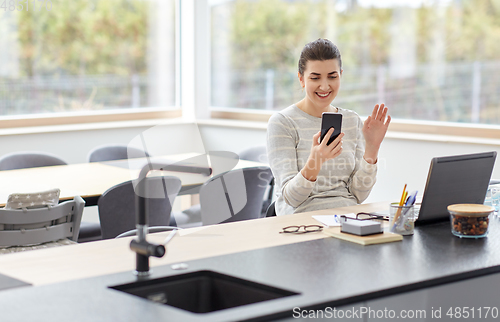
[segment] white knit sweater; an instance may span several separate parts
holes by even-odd
[[[310,115],[299,109],[295,104],[285,109],[272,115],[268,123],[267,136],[267,147],[269,162],[276,182],[275,191],[277,199],[275,206],[277,215],[281,215],[354,205],[363,202],[368,196],[376,180],[377,165],[368,163],[363,159],[365,143],[362,131],[363,122],[355,112],[349,110],[338,108],[338,113],[343,114],[342,131],[345,135],[343,139],[343,151],[339,156],[323,164],[316,181],[312,182],[304,178],[300,172],[306,163],[310,153],[313,137],[321,128],[321,119]]]

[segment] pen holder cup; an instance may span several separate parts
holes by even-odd
[[[414,231],[415,214],[414,209],[414,205],[401,206],[397,203],[391,203],[390,207],[389,226],[389,231],[395,233],[402,235],[413,235]]]

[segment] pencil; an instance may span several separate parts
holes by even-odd
[[[400,207],[404,204],[406,191],[407,185],[406,183],[404,186],[404,187],[401,198],[399,204]]]
[[[406,190],[407,186],[405,183],[402,195],[400,201],[398,205],[398,209],[395,215],[391,224],[393,227],[392,229],[394,229],[394,226],[401,213],[402,208],[401,207],[403,206],[405,199],[405,195],[407,194]]]

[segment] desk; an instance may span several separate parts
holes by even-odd
[[[500,270],[500,220],[492,218],[489,237],[482,239],[459,239],[451,234],[448,222],[417,227],[414,236],[404,237],[402,242],[365,246],[327,237],[323,234],[285,235],[277,233],[286,225],[316,223],[310,216],[315,214],[342,213],[385,209],[388,203],[379,203],[315,212],[217,225],[196,232],[195,228],[184,231],[194,233],[175,237],[169,245],[165,258],[151,260],[154,278],[207,269],[301,293],[287,298],[254,304],[206,314],[194,314],[169,307],[147,302],[106,288],[110,286],[133,281],[134,255],[128,248],[130,238],[106,241],[0,256],[0,273],[33,283],[36,287],[24,287],[0,292],[0,301],[3,305],[1,317],[7,321],[86,321],[90,320],[113,321],[137,320],[200,321],[229,321],[250,319],[273,320],[291,315],[292,308],[316,309],[347,306],[372,302],[388,296],[404,297],[405,292],[420,292],[458,283],[463,280],[497,277]],[[485,289],[475,291],[468,285],[467,291],[453,293],[453,299],[459,299],[462,294],[469,294],[474,299],[487,288],[493,302],[455,302],[454,305],[475,306],[498,306],[498,283],[481,283]],[[183,272],[173,271],[168,264],[188,261],[189,269]],[[168,233],[161,233],[148,236],[149,240],[162,241]]]
[[[184,229],[168,244],[167,253],[163,258],[150,258],[151,267],[211,257],[269,247],[296,243],[313,240],[327,238],[326,234],[318,233],[312,233],[297,235],[278,234],[284,226],[297,225],[319,224],[311,215],[324,214],[343,214],[355,211],[377,211],[387,208],[387,203],[377,203],[350,207],[338,208],[334,211],[326,210],[286,216],[280,216],[195,228]],[[33,251],[0,256],[0,273],[19,279],[34,285],[41,285],[125,271],[131,271],[135,269],[135,254],[129,248],[131,237],[129,237]],[[169,232],[148,234],[148,241],[161,243]]]
[[[110,162],[75,164],[67,165],[0,171],[0,206],[4,206],[10,193],[29,191],[34,192],[56,187],[61,190],[60,199],[63,200],[71,199],[76,195],[80,196],[86,200],[86,206],[92,205],[96,205],[98,197],[109,188],[117,184],[137,178],[140,168],[130,170],[123,166],[124,160]],[[187,193],[194,193],[192,189],[200,185],[207,180],[207,177],[201,175],[177,172],[164,172],[165,175],[171,175],[176,176],[181,180],[183,187],[180,194]],[[187,154],[169,155],[158,159],[164,159],[171,160],[175,162],[191,158],[198,154],[191,153]],[[246,167],[261,166],[265,164],[243,160],[240,160],[236,166],[237,169]]]

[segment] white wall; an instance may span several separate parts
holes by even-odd
[[[160,126],[132,126],[125,128],[101,129],[18,135],[0,135],[2,154],[15,151],[30,150],[46,151],[58,155],[69,163],[77,163],[86,162],[87,153],[94,147],[103,144],[128,144],[135,137],[141,133],[145,133],[149,151],[154,155],[174,153],[182,153],[207,150],[223,150],[237,153],[247,147],[266,144],[266,134],[265,129],[258,129],[240,128],[212,125],[176,124],[166,123]],[[384,142],[380,152],[379,166],[377,182],[367,202],[398,200],[404,184],[408,183],[408,190],[423,190],[432,157],[490,151],[496,150],[500,154],[500,146],[475,144],[436,142],[417,140],[406,140],[387,137]],[[500,178],[500,167],[497,162],[493,174],[493,178]]]
[[[224,150],[237,153],[249,147],[260,145],[266,145],[266,131],[262,129],[255,129],[241,128],[227,127],[212,125],[199,125],[200,131],[201,134],[205,143],[205,148],[208,150]]]
[[[52,153],[58,156],[68,163],[79,163],[86,162],[88,152],[95,146],[108,143],[126,144],[142,130],[139,128],[119,128],[121,129],[78,131],[72,131],[43,133],[14,135],[4,135],[0,137],[1,143],[1,154],[22,151],[40,151]]]
[[[408,184],[409,191],[418,190],[420,195],[423,193],[431,160],[433,157],[462,154],[492,151],[497,151],[500,155],[500,146],[472,144],[465,144],[411,140],[407,140],[386,138],[382,146],[379,156],[379,165],[377,178],[377,182],[367,202],[389,200],[395,201],[399,200],[404,184]],[[500,178],[500,167],[497,160],[492,175],[493,178]]]
[[[55,154],[70,164],[87,162],[87,154],[96,146],[108,144],[114,144],[127,145],[138,140],[134,140],[140,133],[145,133],[148,151],[155,155],[174,153],[186,153],[200,150],[201,143],[195,124],[174,124],[170,122],[156,124],[152,123],[142,125],[131,122],[126,127],[99,129],[100,124],[93,124],[92,129],[74,130],[70,126],[58,127],[53,127],[54,131],[46,131],[41,133],[8,135],[4,133],[0,134],[1,149],[0,155],[12,152],[25,151],[41,151]]]

